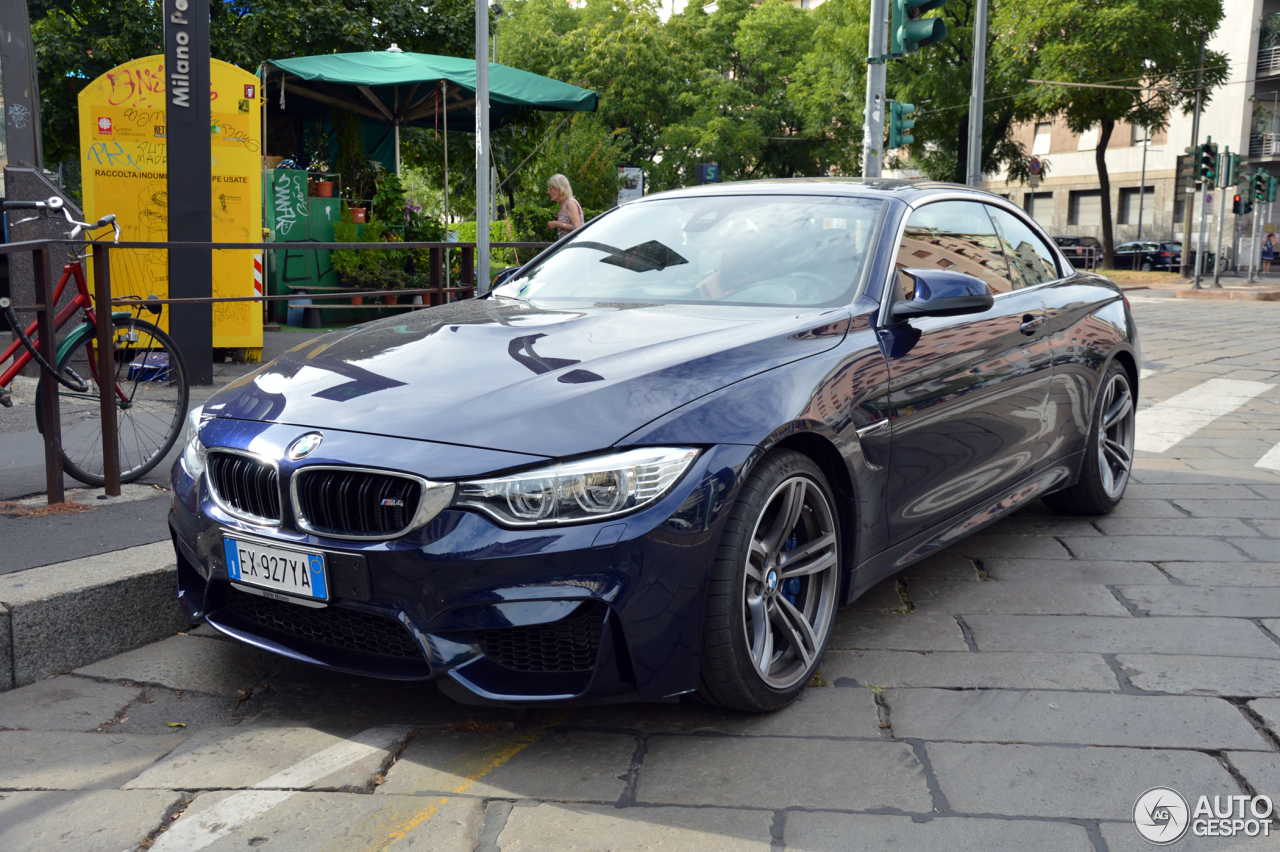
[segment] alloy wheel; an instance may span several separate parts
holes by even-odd
[[[834,614],[838,584],[839,550],[835,514],[821,488],[806,476],[792,476],[777,486],[767,501],[753,531],[743,579],[746,641],[754,671],[768,686],[780,690],[790,689],[809,675],[813,662],[821,651]]]
[[[1132,467],[1134,447],[1136,413],[1133,397],[1127,376],[1120,370],[1110,377],[1100,400],[1101,411],[1098,426],[1098,460],[1101,485],[1110,498],[1117,499],[1124,491]]]

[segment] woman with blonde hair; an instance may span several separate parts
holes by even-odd
[[[562,174],[554,174],[548,181],[547,186],[549,198],[560,205],[557,219],[548,222],[548,227],[559,232],[559,236],[563,236],[582,226],[584,218],[581,206],[574,196],[571,186],[567,178]]]

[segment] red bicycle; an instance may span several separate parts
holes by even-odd
[[[0,405],[13,405],[10,387],[23,368],[35,360],[43,372],[34,395],[38,428],[43,432],[40,398],[55,389],[59,396],[63,466],[67,474],[89,485],[104,485],[98,360],[96,354],[98,318],[79,256],[63,268],[54,293],[53,303],[58,305],[69,283],[74,281],[76,293],[54,319],[55,330],[62,330],[83,310],[83,319],[57,343],[55,365],[48,364],[38,351],[37,323],[22,326],[9,299],[0,299],[0,304],[17,339],[0,355],[0,365],[12,358],[14,362],[0,374]],[[156,466],[174,446],[185,424],[189,397],[188,377],[179,349],[166,332],[135,314],[147,310],[159,316],[161,307],[141,300],[134,310],[111,312],[114,375],[107,379],[113,383],[116,405],[118,444],[122,483],[135,481]],[[112,214],[92,224],[75,220],[58,197],[43,201],[5,201],[5,210],[34,209],[37,217],[60,212],[73,227],[67,236],[71,239],[111,225],[118,243],[121,231]]]

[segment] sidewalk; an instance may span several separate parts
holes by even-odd
[[[182,448],[176,445],[160,464],[136,483],[123,489],[122,499],[100,500],[101,489],[88,489],[79,481],[64,477],[69,499],[90,509],[74,514],[43,514],[45,481],[43,439],[35,429],[34,380],[19,379],[15,384],[13,409],[0,408],[0,503],[22,501],[21,508],[37,511],[5,512],[0,506],[0,575],[169,539],[164,510],[168,503],[169,470]],[[191,406],[199,404],[219,388],[258,368],[259,364],[214,364],[214,386],[191,388]],[[269,332],[264,335],[263,361],[270,361],[311,338],[305,333]]]

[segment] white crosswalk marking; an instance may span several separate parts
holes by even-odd
[[[1135,448],[1142,451],[1162,453],[1218,418],[1235,410],[1256,396],[1272,389],[1273,385],[1257,382],[1226,379],[1212,379],[1138,413]]]
[[[408,735],[409,729],[397,726],[368,729],[347,741],[335,744],[253,785],[256,789],[244,790],[233,794],[193,816],[187,814],[159,837],[151,848],[153,852],[196,852],[290,798],[300,788],[304,788],[361,759],[382,749],[392,749]],[[295,789],[276,790],[268,789],[282,787]]]
[[[1153,369],[1147,368],[1140,368],[1140,380],[1148,378],[1158,373],[1159,371]]]
[[[1280,443],[1266,453],[1255,465],[1255,467],[1280,471]]]

